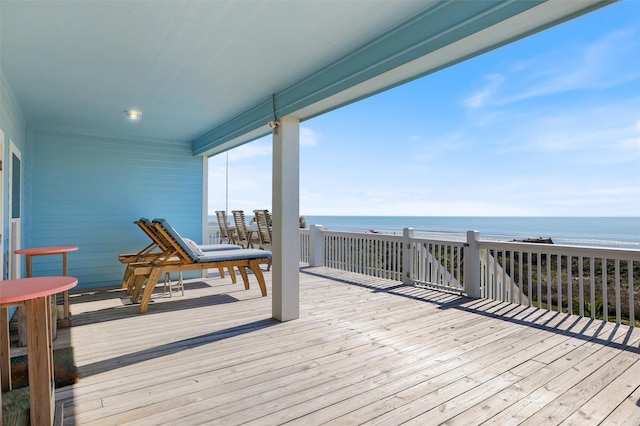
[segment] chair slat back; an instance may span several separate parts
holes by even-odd
[[[258,233],[260,241],[260,248],[265,249],[270,249],[272,241],[271,229],[269,225],[270,219],[268,210],[254,210],[254,212],[258,228]]]
[[[152,225],[157,235],[165,241],[169,246],[171,251],[183,261],[191,264],[197,260],[198,256],[188,245],[176,231],[163,219],[154,219]]]
[[[166,252],[170,250],[170,244],[167,243],[165,239],[158,235],[153,225],[149,219],[141,218],[134,222],[155,244],[162,252]]]
[[[247,231],[244,212],[243,210],[233,210],[232,212],[234,220],[236,227],[236,231],[238,238],[238,242],[242,245],[246,245],[248,241]]]
[[[219,228],[221,236],[221,241],[225,241],[229,242],[230,240],[230,233],[227,224],[227,220],[226,211],[215,211]]]

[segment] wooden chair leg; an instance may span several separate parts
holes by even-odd
[[[248,275],[245,267],[238,267],[239,270],[244,282],[245,288],[247,290],[251,289],[250,288]]]
[[[257,280],[263,297],[267,296],[267,292],[266,285],[264,278],[264,276],[260,267],[260,263],[254,260],[250,260],[252,261],[249,261],[250,268],[256,277]]]
[[[143,315],[147,311],[150,300],[156,285],[158,282],[162,274],[162,268],[153,268],[151,271],[143,292],[140,308],[140,311]]]
[[[145,281],[148,277],[149,276],[142,275],[140,276],[136,276],[134,281],[133,288],[131,295],[131,302],[133,303],[137,303],[141,293],[144,286]]]
[[[130,293],[131,288],[131,282],[133,279],[133,270],[128,264],[125,268],[125,272],[124,272],[122,284],[122,288],[127,290],[127,293]]]
[[[171,299],[172,295],[172,290],[171,285],[172,287],[171,277],[169,272],[166,272],[165,275],[163,286],[163,297],[165,294],[167,286],[169,287],[169,296]]]

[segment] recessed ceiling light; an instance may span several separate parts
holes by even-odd
[[[125,112],[128,118],[132,119],[133,120],[137,120],[141,118],[142,116],[142,112],[133,110],[126,110]]]

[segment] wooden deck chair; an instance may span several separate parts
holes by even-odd
[[[119,261],[126,265],[122,284],[122,288],[126,288],[129,295],[135,286],[135,279],[142,279],[133,275],[133,268],[129,265],[135,263],[137,264],[154,260],[161,258],[167,258],[175,255],[170,246],[162,237],[157,234],[149,219],[145,218],[141,218],[133,222],[153,241],[150,245],[156,251],[146,251],[144,254],[140,253],[134,255],[128,254],[120,254]],[[208,250],[223,249],[228,246],[213,245],[215,246],[206,246]],[[237,281],[235,275],[231,269],[230,274],[234,283]],[[170,276],[165,276],[165,282],[170,285]],[[221,268],[220,273],[221,277],[224,278],[224,270]],[[182,276],[180,275],[178,283],[182,282]]]
[[[259,239],[257,235],[252,231],[248,231],[246,224],[244,212],[243,210],[233,210],[232,212],[234,220],[236,227],[237,243],[245,248],[252,248],[254,244],[259,244]]]
[[[127,254],[119,256],[120,262],[126,265],[122,286],[130,295],[135,285],[135,280],[143,278],[133,276],[133,268],[128,265],[133,264],[138,264],[164,258],[169,258],[175,255],[175,250],[171,247],[171,243],[158,233],[150,220],[146,218],[142,218],[133,222],[153,241],[150,245],[153,251],[147,250],[142,254],[129,255]],[[214,244],[212,245],[197,245],[198,249],[205,252],[240,249],[237,245],[221,244]],[[236,276],[232,267],[227,267],[228,271],[233,283],[237,282]],[[170,273],[165,276],[165,286],[171,287]],[[181,286],[183,281],[182,272],[179,272],[178,282]],[[224,268],[218,268],[221,278],[225,277]],[[188,242],[194,244],[191,240],[183,239]]]
[[[216,211],[216,216],[220,232],[220,243],[236,244],[236,239],[235,230],[228,227],[226,211]]]
[[[224,267],[237,267],[243,279],[246,290],[250,289],[247,268],[251,270],[256,277],[263,297],[267,294],[265,281],[260,266],[262,264],[268,264],[272,254],[268,251],[251,249],[241,250],[227,250],[208,252],[199,252],[183,240],[164,219],[155,219],[152,223],[158,233],[169,243],[175,255],[169,258],[161,257],[150,262],[145,262],[138,264],[132,264],[134,276],[146,278],[142,280],[135,280],[136,285],[131,297],[133,303],[137,302],[137,298],[141,295],[140,308],[140,313],[146,313],[154,289],[160,277],[167,272],[176,272],[188,270],[199,270]]]
[[[132,254],[120,254],[118,258],[120,262],[126,265],[122,283],[122,288],[126,288],[128,293],[130,293],[134,286],[134,282],[135,278],[133,274],[133,269],[129,265],[134,263],[149,262],[163,256],[171,256],[169,249],[163,241],[159,239],[146,227],[151,222],[145,217],[133,222],[150,238],[152,242],[138,253]]]
[[[268,210],[254,210],[256,221],[258,227],[259,245],[259,249],[271,251],[272,243],[272,235],[270,223],[270,219]],[[271,265],[271,260],[268,265],[267,269],[269,272]]]

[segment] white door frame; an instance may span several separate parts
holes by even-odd
[[[21,220],[23,209],[23,172],[24,168],[21,153],[15,144],[10,139],[9,172],[8,178],[9,184],[9,195],[8,199],[9,209],[9,237],[8,241],[9,247],[9,278],[14,279],[21,278],[21,269],[20,256],[13,252],[21,247],[22,225]],[[14,154],[20,162],[20,174],[19,176],[20,184],[18,189],[19,193],[19,217],[15,218],[13,216],[13,169],[14,165],[13,158]]]
[[[4,173],[6,162],[5,163],[4,138],[4,132],[0,128],[0,279],[5,280],[4,269],[6,259],[4,257],[4,236],[5,231],[4,224],[4,207],[5,203],[4,192]]]

